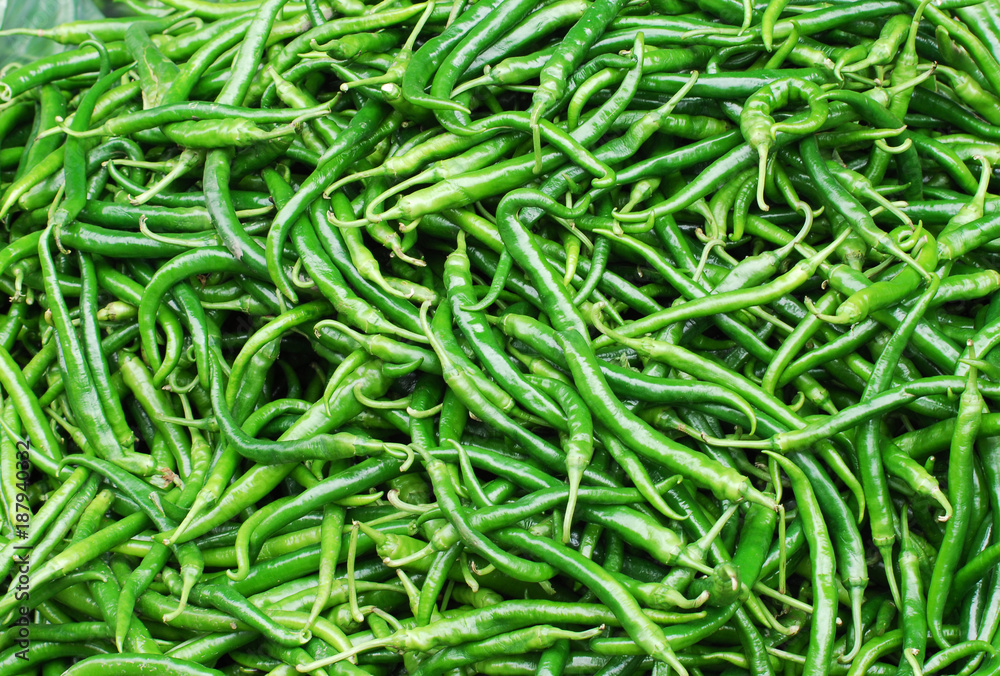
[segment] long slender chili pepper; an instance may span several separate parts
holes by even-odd
[[[824,674],[828,667],[833,646],[836,604],[836,593],[833,579],[835,558],[832,545],[815,496],[805,475],[788,458],[767,452],[789,476],[801,512],[806,536],[812,556],[812,574],[814,593],[812,624],[804,669],[805,674]]]
[[[942,633],[943,612],[969,523],[969,495],[972,490],[971,466],[973,445],[982,418],[984,403],[977,384],[977,371],[974,367],[969,369],[960,403],[949,459],[949,499],[955,511],[945,526],[945,537],[935,563],[927,594],[927,625],[934,640],[940,647],[947,647],[951,644]]]

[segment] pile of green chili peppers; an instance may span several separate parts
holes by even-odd
[[[1000,223],[1000,6],[993,0],[426,0],[124,0],[125,17],[0,33],[0,43],[21,32],[67,45],[62,53],[0,70],[0,288],[6,298],[0,329],[0,675],[327,676],[367,674],[835,676],[1000,673],[1000,411]]]

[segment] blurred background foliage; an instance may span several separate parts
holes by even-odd
[[[0,29],[25,28],[48,28],[65,22],[96,19],[106,16],[124,16],[132,13],[126,4],[112,0],[0,0]],[[67,49],[50,40],[24,36],[0,36],[0,68],[13,63],[23,63]]]

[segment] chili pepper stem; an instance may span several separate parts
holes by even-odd
[[[376,221],[370,221],[366,218],[356,219],[348,221],[343,221],[337,218],[335,214],[331,211],[328,211],[326,215],[327,218],[331,223],[339,228],[358,228],[363,227],[372,222],[378,222]],[[380,216],[384,217],[385,213]]]
[[[765,142],[757,144],[757,151],[759,156],[758,165],[757,198],[758,207],[765,212],[769,211],[770,207],[766,203],[764,194],[766,183],[766,170],[770,145],[769,143]]]
[[[765,596],[775,599],[789,606],[810,614],[813,612],[813,607],[794,598],[781,593],[757,581],[752,587],[753,591]]]
[[[399,243],[395,242],[392,247],[392,252],[397,258],[417,267],[425,267],[427,263],[423,260],[414,258],[406,254]]]
[[[130,198],[130,203],[134,205],[144,204],[160,193],[177,179],[199,164],[200,164],[204,156],[204,151],[185,149],[174,162],[173,166],[169,172],[142,194]]]
[[[918,658],[920,650],[917,648],[906,650],[903,651],[903,656],[916,676],[921,676],[925,673],[921,664]]]
[[[400,568],[406,566],[427,557],[435,552],[433,545],[428,545],[405,557],[398,559],[383,559],[386,566]]]
[[[940,488],[935,486],[930,489],[931,495],[939,504],[943,510],[943,514],[937,517],[938,521],[943,523],[949,521],[954,513],[952,505],[945,494]]]
[[[755,596],[751,596],[757,613],[762,615],[768,626],[783,636],[792,636],[798,633],[799,627],[795,626],[787,627],[780,622],[773,614],[770,609]]]
[[[389,637],[373,640],[353,646],[350,650],[343,651],[329,657],[305,664],[296,665],[295,669],[301,673],[306,673],[314,671],[353,657],[366,651],[393,646],[397,637],[389,636]]]
[[[863,626],[862,619],[862,607],[864,600],[864,587],[858,586],[852,586],[849,590],[853,625],[854,627],[854,643],[852,649],[837,660],[842,663],[848,663],[854,660],[855,656],[860,652],[862,645]]]

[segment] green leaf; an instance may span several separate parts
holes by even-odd
[[[0,29],[23,28],[48,28],[71,21],[100,19],[103,15],[92,0],[0,0]],[[41,38],[16,36],[3,38],[0,42],[0,67],[13,63],[24,63],[62,51],[67,48],[52,41]]]

